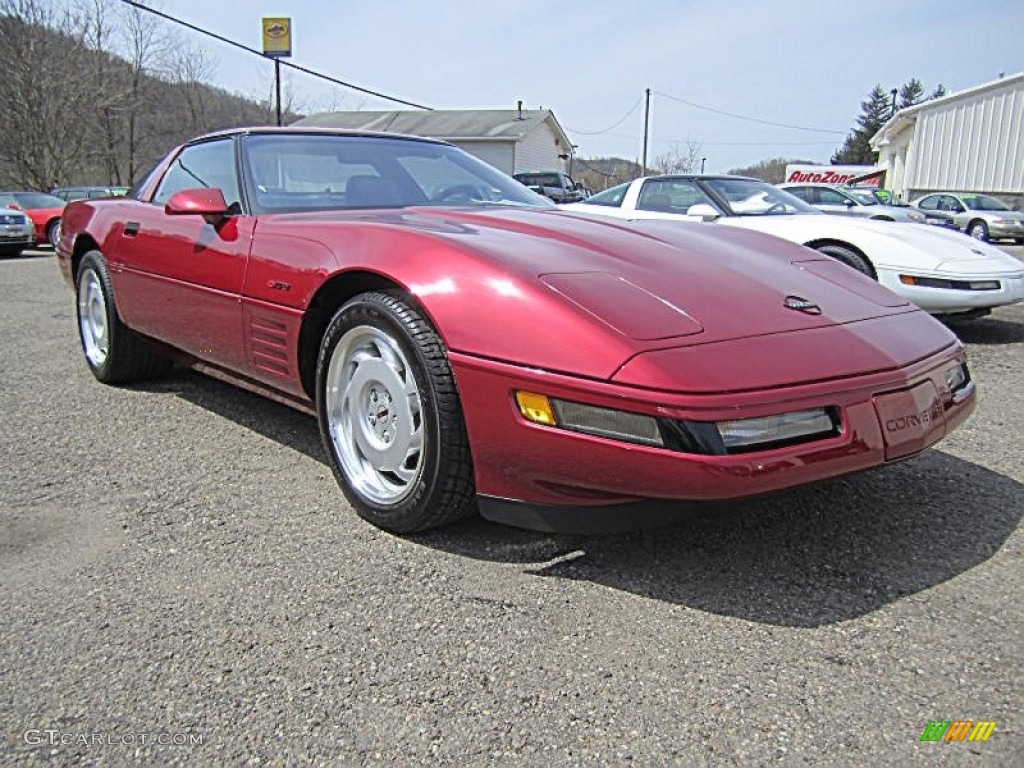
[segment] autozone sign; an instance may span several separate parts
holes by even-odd
[[[790,183],[810,183],[843,184],[847,183],[854,179],[868,174],[875,170],[874,166],[858,165],[848,165],[834,166],[789,164],[786,168],[785,182]],[[864,180],[863,184],[877,186],[878,178]]]

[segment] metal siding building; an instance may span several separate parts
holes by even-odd
[[[996,194],[1012,202],[1021,203],[1024,196],[1024,72],[900,110],[871,138],[871,146],[879,152],[878,166],[887,170],[886,186],[909,199],[934,191],[966,191]]]
[[[312,115],[298,120],[294,125],[301,126],[391,132],[446,140],[510,175],[521,171],[548,170],[565,171],[567,161],[572,151],[571,142],[550,110],[445,110],[419,111],[399,110],[390,112],[370,111],[331,112]]]

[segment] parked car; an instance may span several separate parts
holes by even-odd
[[[844,189],[864,200],[869,201],[873,201],[878,204],[900,207],[907,207],[910,205],[903,201],[899,195],[889,190],[880,187],[860,184],[848,184],[843,186]]]
[[[515,179],[532,190],[550,199],[556,203],[568,203],[580,201],[586,198],[585,188],[566,174],[555,171],[520,172],[513,175]]]
[[[97,199],[111,197],[122,197],[128,193],[130,187],[122,186],[81,186],[77,187],[62,187],[51,189],[50,194],[65,201],[84,199]]]
[[[988,195],[956,192],[946,192],[926,195],[913,201],[911,205],[925,212],[943,212],[951,215],[957,228],[975,238],[984,241],[999,239],[1012,239],[1018,244],[1024,244],[1024,213],[1012,210],[1001,201]]]
[[[974,391],[961,344],[945,326],[861,275],[808,250],[759,233],[662,225],[654,234],[565,212],[483,162],[442,141],[393,135],[264,128],[211,133],[172,151],[131,197],[69,203],[57,257],[76,294],[79,333],[86,364],[101,383],[123,384],[167,371],[167,355],[315,414],[335,476],[357,513],[384,529],[412,533],[480,511],[488,518],[541,529],[635,525],[652,506],[669,500],[747,497],[874,467],[915,455],[961,424],[974,405]]]
[[[25,213],[12,208],[0,207],[0,257],[12,257],[19,256],[23,250],[35,244],[35,229],[33,223]]]
[[[48,243],[55,247],[60,235],[60,223],[65,201],[45,193],[29,191],[2,191],[0,195],[0,205],[24,211],[33,222],[35,229],[35,244]]]
[[[767,233],[816,249],[877,280],[881,284],[933,314],[971,316],[987,315],[992,308],[1024,300],[1024,264],[988,244],[974,242],[955,232],[925,226],[897,226],[884,222],[825,215],[785,190],[758,180],[731,176],[685,175],[642,178],[597,194],[586,201],[565,207],[570,210],[625,219],[664,219],[682,222],[714,221],[719,226],[745,228]]]
[[[921,212],[908,206],[898,206],[880,203],[874,194],[862,192],[858,189],[822,184],[794,184],[777,185],[822,212],[837,215],[845,215],[885,221],[892,221],[916,223],[925,223],[926,219]]]

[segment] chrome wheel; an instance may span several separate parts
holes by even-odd
[[[342,470],[353,490],[369,502],[384,506],[397,504],[412,493],[421,477],[425,463],[423,417],[420,391],[409,363],[397,341],[382,330],[371,326],[359,325],[348,330],[337,343],[330,358],[324,390],[328,432]]]
[[[60,241],[61,229],[61,223],[59,220],[52,223],[47,230],[47,238],[51,246],[56,249]]]
[[[93,368],[99,368],[106,362],[109,352],[109,329],[106,299],[100,279],[95,271],[90,268],[84,271],[79,280],[78,293],[78,312],[80,333],[85,355]]]
[[[971,226],[969,233],[973,238],[983,241],[988,240],[988,232],[987,225],[982,222],[977,222]]]

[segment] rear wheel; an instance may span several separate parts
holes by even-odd
[[[457,390],[442,341],[427,320],[402,296],[389,293],[366,293],[349,301],[334,315],[322,339],[317,366],[317,409],[322,437],[339,484],[359,515],[378,527],[398,533],[411,533],[439,526],[472,514],[475,498],[469,445]]]
[[[118,315],[105,262],[99,251],[90,251],[83,258],[79,266],[76,282],[78,328],[84,355],[92,373],[102,383],[115,384],[156,377],[170,370],[172,363],[158,354],[151,343],[125,326]]]
[[[826,245],[817,246],[816,250],[829,256],[874,279],[876,278],[874,270],[869,260],[860,253],[848,247],[836,244],[824,244]]]
[[[968,232],[969,235],[974,238],[983,241],[989,241],[989,231],[986,223],[979,220],[973,222],[969,225]]]

